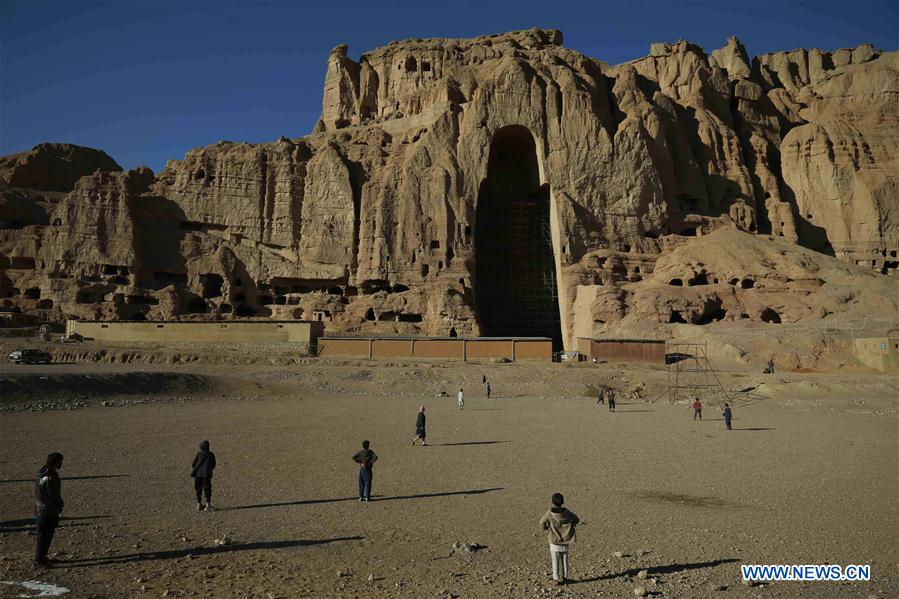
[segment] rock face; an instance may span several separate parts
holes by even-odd
[[[819,317],[826,302],[757,302],[728,281],[770,277],[738,255],[703,276],[718,279],[717,297],[687,296],[658,277],[690,281],[702,276],[688,252],[714,230],[802,253],[800,245],[871,270],[859,283],[887,276],[894,282],[899,264],[899,122],[899,56],[866,46],[832,52],[797,50],[750,58],[736,37],[710,55],[688,42],[653,44],[650,56],[612,67],[563,47],[561,32],[536,29],[464,40],[442,39],[397,41],[352,60],[341,45],[329,55],[320,120],[310,136],[257,145],[224,142],[192,151],[154,176],[145,169],[123,173],[94,150],[68,148],[64,153],[95,156],[96,161],[71,161],[74,170],[44,178],[25,173],[58,173],[45,145],[1,161],[0,295],[9,309],[46,310],[48,317],[169,318],[271,317],[326,320],[328,332],[446,335],[546,334],[571,349],[577,336],[628,330],[637,320],[664,335],[675,312],[686,322],[716,321],[718,316],[772,322],[771,308],[784,323]],[[778,293],[805,296],[819,292],[800,265]],[[44,216],[26,205],[35,188],[65,192]]]

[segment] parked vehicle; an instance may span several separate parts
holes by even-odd
[[[29,364],[34,364],[41,363],[48,364],[52,362],[52,355],[45,351],[30,349],[25,349],[23,350],[16,350],[10,353],[8,357],[8,361],[18,364],[24,363]]]

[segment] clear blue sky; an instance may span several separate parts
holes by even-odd
[[[158,172],[167,159],[180,159],[189,149],[223,140],[262,142],[308,134],[319,114],[327,54],[334,45],[348,43],[352,57],[393,40],[414,37],[467,37],[537,26],[563,30],[566,46],[613,64],[648,54],[649,42],[687,39],[709,50],[722,46],[729,35],[738,35],[751,55],[800,47],[839,48],[869,42],[888,51],[897,49],[899,10],[895,2],[689,2],[393,2],[141,1],[107,2],[0,0],[0,155],[20,151],[44,141],[66,142],[104,149],[126,169],[145,163]]]

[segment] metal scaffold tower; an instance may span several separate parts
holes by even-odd
[[[692,401],[693,397],[698,397],[703,403],[728,402],[732,401],[729,393],[722,384],[708,357],[708,343],[669,343],[667,345],[667,361],[668,401],[674,403]]]

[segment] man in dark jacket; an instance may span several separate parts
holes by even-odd
[[[205,440],[200,443],[198,452],[193,461],[191,475],[194,478],[197,503],[197,510],[213,511],[213,507],[211,501],[211,480],[216,464],[216,459],[214,453],[209,450],[209,442]],[[202,501],[202,494],[205,493],[206,501],[205,509]]]
[[[49,567],[50,563],[47,557],[54,534],[59,522],[59,515],[64,507],[64,503],[61,496],[61,481],[56,471],[62,466],[63,457],[61,453],[54,452],[49,455],[45,465],[39,472],[35,485],[36,499],[35,505],[37,537],[35,564],[42,567]]]
[[[373,477],[372,465],[379,459],[375,452],[369,449],[370,445],[369,440],[364,440],[362,444],[362,449],[353,456],[353,461],[359,464],[360,468],[358,480],[359,494],[359,500],[365,502],[371,501],[371,489]]]
[[[414,446],[417,440],[422,439],[422,446],[426,446],[426,422],[425,407],[421,406],[417,417],[416,428],[416,437],[413,439],[412,444]]]

